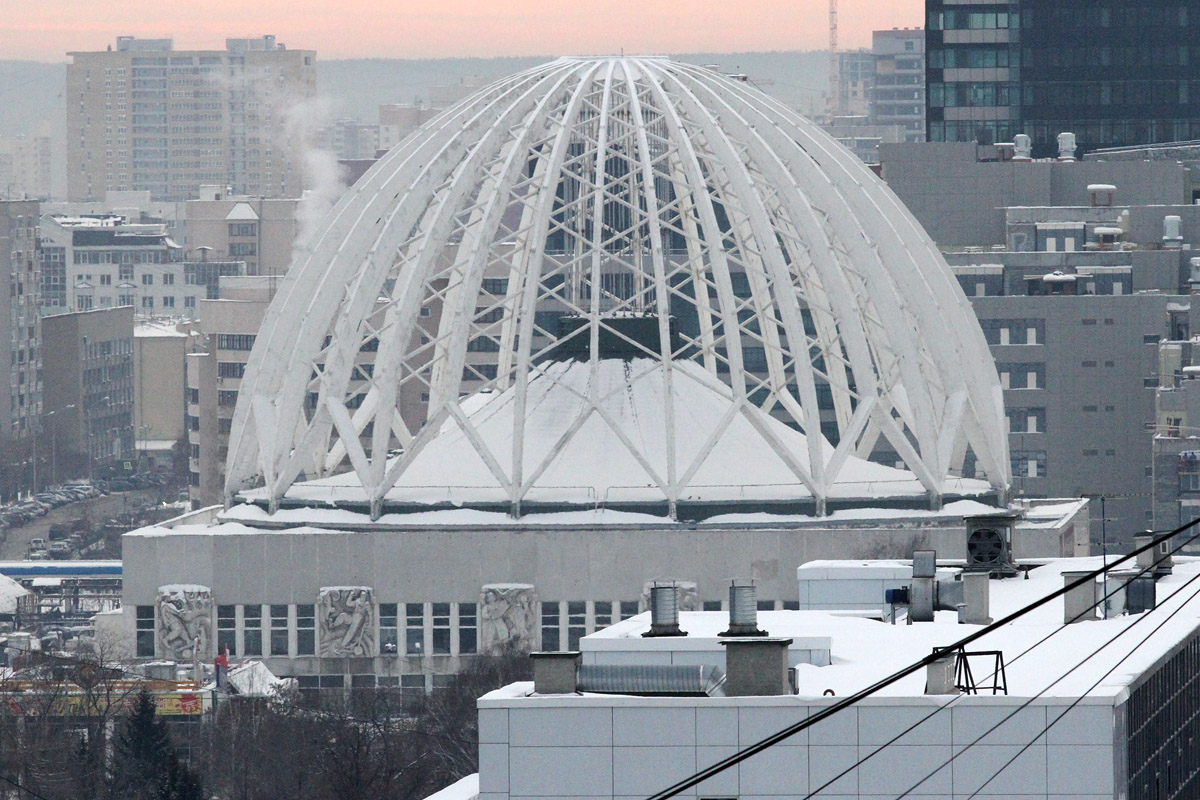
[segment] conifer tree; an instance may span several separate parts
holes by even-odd
[[[180,760],[171,743],[165,722],[157,718],[154,700],[148,692],[142,692],[138,696],[129,715],[123,722],[116,743],[109,788],[109,797],[127,800],[204,800],[199,779],[189,766]]]

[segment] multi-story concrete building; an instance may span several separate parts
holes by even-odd
[[[226,290],[226,299],[200,301],[200,321],[201,340],[187,357],[186,380],[186,414],[185,423],[189,454],[189,492],[195,504],[208,504],[219,501],[224,479],[224,468],[232,422],[242,376],[268,305],[269,289],[261,278],[231,282],[242,286]]]
[[[66,85],[68,189],[69,200],[95,200],[111,189],[148,191],[157,199],[185,200],[195,198],[202,184],[230,185],[237,192],[272,197],[299,197],[304,187],[304,152],[315,132],[316,54],[310,50],[288,50],[272,36],[249,39],[227,39],[225,51],[176,51],[171,39],[139,39],[123,36],[108,51],[71,53]]]
[[[26,471],[25,462],[33,457],[31,445],[39,419],[42,395],[42,348],[39,312],[40,268],[38,230],[39,210],[37,201],[0,201],[0,363],[8,376],[0,390],[0,494],[33,485],[32,469]]]
[[[42,297],[43,306],[52,314],[68,308],[79,311],[127,306],[133,306],[142,317],[159,314],[194,317],[197,299],[206,297],[206,287],[189,283],[182,257],[184,249],[172,240],[162,224],[130,224],[118,216],[68,218],[43,215],[41,228],[44,259]]]
[[[134,311],[131,305],[49,316],[43,319],[44,414],[55,414],[51,446],[56,454],[58,476],[63,477],[91,474],[98,476],[133,469],[134,452],[134,384],[133,349]]]
[[[185,421],[185,405],[186,391],[185,368],[186,356],[197,337],[190,334],[192,325],[171,320],[143,320],[135,326],[133,339],[134,411],[135,444],[140,468],[145,471],[166,471],[171,468],[177,445],[186,438]]]
[[[1064,0],[1041,2],[1002,0],[982,4],[969,0],[928,0],[928,129],[930,141],[1011,141],[1019,132],[1032,136],[1035,157],[1053,155],[1059,132],[1074,131],[1083,152],[1105,147],[1200,139],[1200,99],[1195,90],[1200,64],[1188,50],[1200,31],[1200,14],[1195,7],[1170,0],[1145,0],[1133,6],[1122,0],[1099,0],[1082,5]]]
[[[52,175],[52,144],[49,135],[0,137],[0,197],[7,199],[46,199],[50,198]]]
[[[393,147],[426,122],[434,117],[442,109],[421,105],[385,104],[379,106],[379,149],[385,151]]]
[[[339,119],[332,123],[321,127],[319,131],[317,143],[320,148],[331,153],[340,160],[357,160],[374,158],[380,146],[380,126],[363,123],[355,119]]]
[[[870,107],[871,121],[877,125],[895,125],[904,129],[903,142],[925,142],[925,35],[923,29],[905,29],[873,31],[874,76]]]
[[[194,260],[201,260],[200,253],[205,247],[203,259],[210,261],[240,261],[245,263],[245,275],[283,276],[291,263],[297,232],[298,200],[231,195],[215,187],[201,187],[200,198],[186,203],[188,246]]]

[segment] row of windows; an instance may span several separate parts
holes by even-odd
[[[1042,389],[1046,388],[1045,364],[1028,363],[997,363],[996,365],[1003,389]]]
[[[1189,46],[1185,44],[1176,45],[1146,44],[1121,47],[1087,45],[1083,46],[1027,47],[1022,48],[1022,57],[1026,66],[1031,69],[1086,67],[1103,67],[1188,66],[1192,60]]]
[[[935,69],[969,69],[1018,67],[1020,59],[1016,51],[1006,46],[981,46],[959,47],[949,46],[944,49],[930,50],[928,66]]]
[[[1012,105],[1017,96],[1010,84],[989,82],[970,83],[966,82],[954,83],[939,83],[935,82],[928,85],[928,105],[933,108],[948,107],[1005,107]]]
[[[979,321],[989,345],[1036,345],[1045,344],[1045,324],[1044,319],[987,319]]]
[[[254,334],[217,334],[217,346],[218,350],[250,351],[253,347],[256,337]]]
[[[1075,81],[1027,83],[1022,86],[1021,103],[1025,106],[1083,106],[1090,109],[1097,106],[1152,106],[1189,105],[1200,101],[1200,81],[1144,80],[1117,81]],[[1102,112],[1097,111],[1090,116],[1099,116]]]
[[[1006,412],[1007,431],[1011,434],[1023,434],[1044,433],[1046,429],[1046,412],[1044,408],[1008,408]]]
[[[982,6],[978,9],[969,10],[949,9],[931,12],[928,18],[928,29],[933,30],[977,30],[1019,28],[1019,13],[1010,12],[1005,4],[996,6]]]
[[[1010,456],[1011,471],[1014,478],[1046,477],[1046,451],[1020,450],[1011,450]]]
[[[239,379],[243,377],[246,367],[246,363],[242,362],[223,362],[218,362],[218,377],[223,378],[228,378]]]

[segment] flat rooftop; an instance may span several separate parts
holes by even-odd
[[[1009,697],[1027,698],[1040,694],[1048,698],[1089,696],[1119,699],[1136,679],[1200,628],[1200,581],[1186,585],[1200,575],[1200,558],[1176,558],[1173,573],[1156,582],[1158,608],[1141,614],[1063,625],[1063,600],[1058,598],[971,644],[968,651],[999,650],[1004,655]],[[828,691],[840,698],[863,689],[929,654],[935,648],[948,646],[981,627],[959,624],[956,612],[938,611],[934,623],[891,624],[850,612],[824,611],[759,611],[759,628],[773,636],[804,640],[827,636],[831,645],[830,666],[800,665],[797,669],[798,699],[828,699]],[[689,637],[642,638],[651,625],[646,612],[583,638],[580,649],[597,653],[594,663],[606,663],[600,651],[622,650],[627,664],[630,652],[697,648],[702,639],[714,640],[728,625],[728,612],[681,612],[679,625]],[[996,620],[1064,587],[1063,571],[1099,570],[1102,560],[1098,558],[1056,559],[1028,571],[1028,578],[993,579],[990,584],[990,616]],[[926,674],[922,669],[878,692],[877,697],[924,697]],[[990,685],[991,659],[971,660],[978,685]],[[485,698],[521,697],[532,692],[530,683],[503,688]],[[876,562],[880,568],[894,568],[897,562]],[[871,562],[856,562],[869,569]]]

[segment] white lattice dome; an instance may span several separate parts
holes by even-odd
[[[539,503],[613,506],[741,501],[797,504],[815,513],[886,497],[928,499],[1005,492],[1010,477],[1001,388],[986,342],[965,298],[939,252],[908,211],[874,174],[815,126],[743,82],[663,58],[562,59],[502,80],[446,111],[381,159],[336,206],[290,270],[263,324],[242,384],[230,441],[226,493],[267,502],[369,504],[372,511],[443,504],[503,507],[517,514]],[[986,481],[962,477],[966,458]]]

